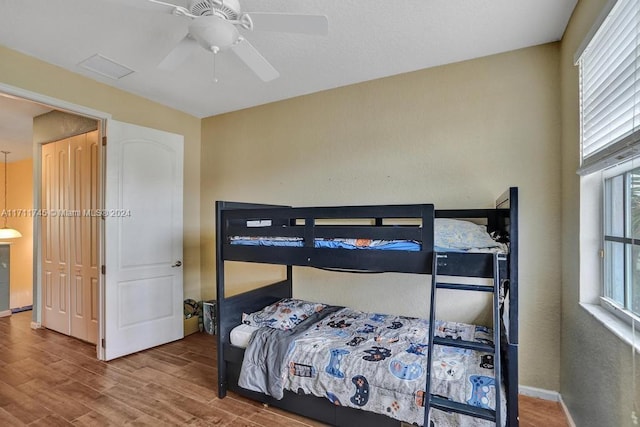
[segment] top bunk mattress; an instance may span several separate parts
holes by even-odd
[[[362,239],[350,239],[336,238],[332,239],[324,238],[316,238],[314,241],[314,248],[369,250],[390,250],[421,251],[421,243],[411,240],[384,240]],[[246,236],[233,236],[229,238],[231,244],[252,246],[273,246],[304,247],[304,239],[299,237],[274,237],[270,238]]]
[[[486,227],[469,221],[445,218],[436,218],[434,224],[434,249],[438,252],[508,253],[508,246],[496,240],[486,231]],[[315,238],[313,247],[318,248],[358,250],[387,250],[410,251],[414,252],[422,250],[421,242],[413,240],[388,240],[341,238]],[[233,245],[255,246],[292,247],[302,247],[306,245],[303,237],[229,236],[229,243]]]

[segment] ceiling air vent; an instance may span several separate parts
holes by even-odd
[[[77,64],[83,68],[98,74],[114,79],[119,79],[133,73],[134,71],[127,67],[98,54],[96,54]]]

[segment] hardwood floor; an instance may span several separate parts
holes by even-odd
[[[193,334],[182,340],[109,362],[97,361],[93,346],[48,330],[34,330],[30,329],[31,311],[0,319],[0,425],[15,426],[164,426],[182,425],[199,426],[284,426],[289,427],[318,426],[322,424],[273,408],[266,408],[259,404],[232,393],[222,401],[216,397],[215,339],[204,333]],[[568,427],[559,404],[525,397],[520,397],[521,426]]]

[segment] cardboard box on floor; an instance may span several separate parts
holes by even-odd
[[[192,316],[192,317],[184,319],[184,336],[187,336],[196,332],[199,332],[199,321],[198,316]]]

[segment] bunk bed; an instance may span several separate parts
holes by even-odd
[[[243,317],[292,299],[293,265],[349,272],[397,272],[430,275],[432,291],[429,338],[434,344],[459,346],[437,335],[443,324],[435,320],[435,289],[441,285],[436,276],[493,278],[495,283],[493,312],[494,328],[496,379],[504,389],[501,394],[504,407],[495,409],[493,415],[467,409],[468,405],[453,403],[429,388],[433,380],[430,369],[426,369],[427,387],[420,405],[448,412],[454,412],[486,419],[502,425],[518,426],[518,190],[512,187],[497,199],[495,209],[470,209],[436,210],[432,204],[370,206],[317,207],[293,207],[220,201],[216,202],[217,334],[218,396],[224,399],[228,390],[270,405],[333,425],[348,426],[400,426],[398,419],[382,414],[340,405],[329,396],[317,397],[298,389],[272,393],[250,390],[239,385],[246,349],[231,342],[232,331],[243,323]],[[231,296],[225,295],[225,261],[236,261],[286,265],[286,279],[246,292]],[[450,219],[465,220],[485,224],[487,233],[506,245],[480,252],[453,248],[442,248],[434,232],[437,222]],[[313,321],[315,325],[326,324],[337,315],[345,315],[340,307],[327,308],[321,317],[313,314],[299,325]],[[485,341],[477,336],[462,340],[461,348],[489,351],[473,341]],[[463,286],[463,290],[486,290],[486,286]],[[430,344],[428,366],[432,366],[432,352],[438,346]],[[359,386],[354,376],[352,385]]]

